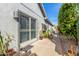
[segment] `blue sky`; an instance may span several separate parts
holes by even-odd
[[[58,21],[58,16],[59,10],[62,4],[60,3],[44,3],[43,5],[47,16],[48,18],[52,23],[52,24],[57,25]]]

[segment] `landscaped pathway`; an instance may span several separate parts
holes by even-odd
[[[55,48],[56,50],[56,44],[51,41],[52,40],[46,39],[42,39],[44,40],[39,40],[32,44],[33,46],[31,49],[31,53],[34,53],[38,56],[59,56],[61,55],[57,52],[56,52]]]

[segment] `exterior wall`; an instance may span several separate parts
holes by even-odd
[[[49,31],[52,27],[50,24],[46,23],[47,28]]]
[[[39,6],[36,4],[31,3],[31,4],[28,3],[28,4],[27,3],[26,4],[24,3],[24,5],[25,5],[29,8],[24,7],[22,4],[19,3],[2,3],[2,4],[0,4],[0,30],[3,36],[6,36],[6,33],[11,33],[14,36],[14,39],[10,45],[10,49],[12,47],[12,48],[15,48],[15,50],[18,50],[19,49],[19,24],[18,21],[17,21],[13,18],[14,17],[14,11],[16,11],[18,8],[21,11],[26,14],[29,15],[32,17],[36,18],[37,21],[37,34],[36,34],[38,39],[39,34],[42,28],[42,26],[41,23],[46,23],[44,22],[44,18],[43,18],[42,14],[39,8]],[[31,10],[27,9],[30,8]],[[34,11],[34,12],[31,12]],[[31,10],[33,10],[31,11]],[[35,13],[34,13],[35,12]]]
[[[53,28],[51,27],[53,26],[49,25],[49,29]]]

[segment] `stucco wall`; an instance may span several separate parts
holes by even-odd
[[[46,23],[47,29],[48,30],[52,30],[53,25],[52,27],[50,24]]]
[[[15,48],[16,50],[18,50],[18,41],[19,41],[19,34],[18,34],[18,31],[19,29],[18,29],[18,26],[19,25],[18,22],[13,18],[14,15],[13,14],[14,11],[16,11],[18,9],[20,10],[26,14],[31,16],[37,19],[37,34],[39,36],[39,33],[42,27],[41,27],[41,23],[46,23],[44,22],[44,19],[42,15],[40,10],[37,4],[33,4],[32,2],[31,4],[25,4],[27,7],[33,10],[35,13],[32,12],[33,12],[21,5],[20,3],[2,3],[2,4],[0,4],[0,31],[1,31],[2,35],[6,36],[6,33],[11,33],[14,36],[14,39],[13,42],[11,44],[10,47]],[[38,15],[35,14],[36,12]],[[39,15],[39,16],[38,16]]]

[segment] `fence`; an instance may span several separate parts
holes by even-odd
[[[76,44],[75,39],[73,36],[59,35],[59,38],[61,43],[61,47],[63,51],[62,52],[64,56],[64,52],[65,54],[68,50],[72,50],[76,51],[76,47],[75,42]]]

